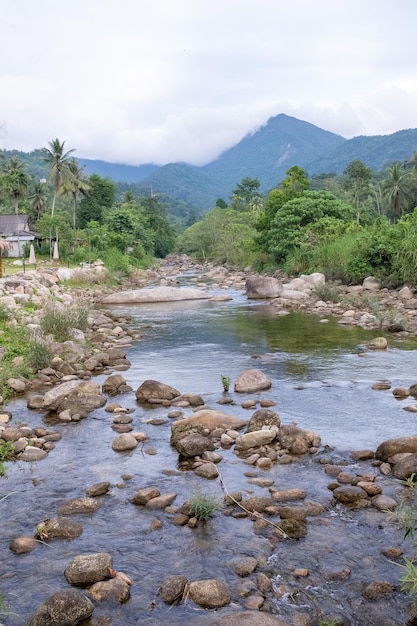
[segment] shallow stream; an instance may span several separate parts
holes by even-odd
[[[245,396],[229,392],[236,404],[220,407],[216,401],[223,397],[221,374],[234,380],[243,369],[259,368],[272,380],[272,389],[249,397],[274,400],[282,423],[296,422],[302,428],[318,431],[335,461],[349,462],[349,451],[375,447],[385,439],[416,433],[416,414],[403,409],[411,401],[397,401],[390,391],[371,390],[373,382],[389,381],[393,387],[407,387],[417,381],[417,340],[389,337],[388,351],[368,351],[365,344],[380,332],[340,326],[336,320],[298,314],[279,316],[266,302],[248,301],[242,293],[230,290],[233,300],[224,302],[201,301],[117,307],[112,310],[132,316],[131,325],[144,333],[127,354],[132,365],[123,375],[134,391],[114,399],[126,408],[134,408],[134,430],[146,431],[150,440],[130,453],[118,454],[110,448],[116,434],[112,429],[112,415],[100,408],[79,423],[53,425],[63,436],[43,462],[9,464],[7,478],[0,481],[0,517],[0,593],[12,613],[2,619],[7,626],[22,626],[40,603],[56,591],[68,587],[63,571],[76,554],[106,551],[112,554],[115,567],[134,580],[129,601],[122,605],[99,603],[93,615],[114,626],[173,624],[214,624],[219,616],[245,606],[245,599],[236,591],[239,580],[232,568],[233,560],[246,555],[264,559],[264,569],[274,581],[274,589],[288,584],[288,593],[271,595],[270,608],[290,623],[304,613],[314,625],[325,617],[341,613],[352,626],[406,624],[408,598],[403,592],[372,604],[361,597],[361,588],[371,580],[389,580],[398,587],[401,570],[381,556],[381,548],[403,545],[401,533],[374,509],[358,512],[332,506],[329,480],[316,458],[302,458],[290,465],[275,465],[268,471],[257,470],[258,476],[272,478],[276,489],[304,487],[308,499],[325,505],[327,513],[309,521],[307,538],[297,541],[273,541],[268,533],[254,533],[253,521],[218,515],[196,529],[175,526],[165,513],[140,509],[129,502],[139,487],[155,486],[163,493],[176,491],[178,506],[199,489],[222,497],[220,481],[205,481],[189,471],[178,471],[178,455],[169,445],[171,419],[158,426],[148,423],[151,417],[167,417],[167,408],[144,409],[136,403],[134,392],[145,379],[155,379],[173,386],[181,392],[200,393],[208,406],[249,419],[252,412],[240,407]],[[101,497],[102,507],[93,515],[75,517],[83,527],[83,535],[72,541],[54,540],[25,555],[14,555],[9,549],[10,540],[21,535],[34,535],[38,522],[55,515],[62,502],[84,495],[86,487],[101,481],[111,481],[111,494]],[[159,600],[157,594],[161,581],[173,574],[185,574],[189,580],[223,577],[234,591],[232,605],[216,613],[202,610],[191,602],[170,607]],[[230,450],[224,450],[219,468],[229,491],[268,496],[268,491],[251,483],[244,473],[251,469]],[[13,423],[26,422],[31,426],[45,424],[43,413],[26,409],[26,399],[17,399],[7,407],[13,413]],[[398,496],[402,488],[391,479],[382,478],[384,493]],[[352,570],[348,581],[335,581],[330,574],[346,567]],[[310,577],[301,581],[292,574],[295,569],[308,568]],[[155,516],[163,522],[162,530],[150,531]],[[102,383],[108,374],[96,378]]]

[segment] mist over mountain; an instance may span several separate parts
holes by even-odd
[[[172,212],[184,215],[207,210],[215,205],[219,197],[228,202],[236,185],[245,177],[258,178],[261,184],[261,191],[265,193],[281,183],[288,169],[295,165],[305,168],[309,176],[317,174],[333,172],[340,175],[352,160],[359,159],[367,166],[378,172],[391,163],[409,158],[417,151],[417,129],[401,130],[391,135],[375,136],[361,136],[348,140],[343,137],[320,128],[312,124],[284,114],[280,114],[271,118],[255,132],[248,134],[237,144],[224,152],[215,160],[203,166],[195,166],[185,163],[172,163],[161,166],[152,163],[135,166],[76,157],[88,175],[95,174],[112,180],[117,183],[119,195],[128,189],[139,195],[157,195],[172,203]],[[2,152],[6,156],[17,156],[28,163],[27,171],[37,177],[46,177],[47,169],[40,149],[25,154],[14,150]]]

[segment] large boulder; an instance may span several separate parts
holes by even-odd
[[[102,303],[107,304],[128,304],[139,303],[162,302],[181,301],[201,299],[206,299],[210,298],[210,294],[197,288],[187,287],[174,287],[162,286],[160,287],[122,291],[107,295],[102,299]]]
[[[100,385],[94,382],[90,381],[71,380],[63,383],[45,393],[42,408],[59,413],[69,409],[72,415],[78,414],[82,417],[86,416],[92,411],[103,406],[107,400],[100,390]]]
[[[76,626],[81,621],[90,617],[94,610],[94,606],[90,599],[78,590],[72,589],[67,589],[54,594],[45,601],[35,612],[30,619],[26,622],[26,626]]]
[[[254,393],[258,391],[265,390],[270,388],[272,383],[269,379],[264,373],[257,369],[249,369],[242,372],[235,382],[234,385],[234,391],[241,393]]]
[[[245,284],[246,294],[249,299],[267,299],[279,297],[282,289],[282,285],[276,278],[272,277],[258,275],[256,276],[252,276],[247,279]]]
[[[375,453],[375,458],[384,462],[394,455],[402,453],[417,453],[417,435],[411,435],[409,436],[386,440],[379,445]]]
[[[154,380],[148,379],[143,382],[137,390],[135,394],[138,402],[147,403],[151,402],[154,403],[163,403],[166,401],[170,402],[175,398],[181,395],[179,391],[168,385]]]

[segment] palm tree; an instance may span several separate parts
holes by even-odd
[[[19,200],[25,196],[29,185],[29,177],[25,171],[26,163],[22,162],[16,157],[12,157],[9,162],[3,166],[3,173],[6,192],[13,201],[15,213],[17,216],[18,212]]]
[[[74,148],[64,153],[65,140],[61,143],[58,138],[56,138],[49,142],[49,148],[43,148],[44,160],[48,165],[48,178],[53,184],[54,191],[51,210],[51,217],[53,217],[55,208],[56,199],[62,188],[65,181],[71,178],[72,174],[69,168],[69,157],[72,152],[74,152]]]
[[[45,208],[48,196],[48,191],[47,186],[42,182],[40,181],[35,184],[32,194],[28,197],[31,201],[31,206],[32,210],[36,212],[38,221],[43,213]]]
[[[80,167],[78,161],[73,157],[69,160],[67,165],[71,176],[63,183],[63,192],[66,193],[71,194],[73,201],[73,216],[72,214],[73,227],[75,230],[76,224],[76,213],[77,201],[80,195],[85,194],[91,188],[85,178],[84,166]]]
[[[394,213],[394,217],[397,219],[402,216],[403,212],[407,207],[412,195],[412,190],[413,176],[410,172],[406,172],[400,163],[395,163],[386,170],[386,177],[381,184],[381,191],[383,199],[386,201],[389,208]]]

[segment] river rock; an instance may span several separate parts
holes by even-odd
[[[252,369],[242,372],[237,379],[234,384],[234,391],[241,393],[254,393],[258,391],[265,390],[270,388],[272,383],[269,379],[264,373],[257,369]]]
[[[290,453],[298,455],[307,453],[311,447],[316,448],[321,445],[321,439],[319,434],[312,431],[308,431],[301,429],[294,424],[282,425],[279,430],[278,437],[281,447],[287,449]]]
[[[393,474],[397,479],[404,480],[408,479],[412,474],[417,474],[417,453],[412,453],[399,460],[393,467]]]
[[[136,289],[118,292],[104,296],[102,300],[102,304],[128,304],[139,303],[162,302],[181,301],[201,299],[208,299],[211,297],[208,293],[196,288],[188,287],[172,287],[165,286],[142,289]]]
[[[138,442],[133,434],[127,433],[122,433],[114,440],[112,444],[112,448],[114,451],[121,452],[132,450],[136,448],[138,444]]]
[[[217,428],[231,429],[238,430],[247,425],[247,421],[232,415],[227,414],[219,411],[208,409],[201,409],[192,416],[175,422],[171,425],[171,427],[173,433],[183,428],[187,428],[187,425],[194,425],[198,424],[209,431],[215,430]]]
[[[222,607],[230,603],[232,597],[228,587],[224,581],[213,579],[209,579],[205,580],[195,581],[189,584],[189,594],[195,603],[205,608],[211,608],[213,609]]]
[[[187,581],[188,583],[186,576],[182,575],[172,575],[163,581],[158,593],[159,597],[165,602],[171,604],[180,601],[184,592]]]
[[[81,621],[90,617],[94,610],[94,606],[90,599],[82,593],[74,589],[68,589],[57,592],[47,599],[35,612],[30,619],[26,622],[26,626],[75,626]]]
[[[176,442],[175,447],[181,456],[185,458],[192,458],[196,456],[201,456],[206,451],[214,450],[214,443],[210,438],[202,434],[196,433],[190,433]]]
[[[210,463],[203,463],[199,465],[194,469],[194,473],[198,476],[208,479],[216,479],[219,475],[218,471],[214,463],[208,462]]]
[[[262,299],[275,298],[279,296],[282,290],[282,284],[276,279],[277,278],[259,275],[252,276],[247,279],[245,285],[246,294],[249,299]]]
[[[123,603],[129,599],[130,593],[130,584],[125,580],[116,574],[115,577],[108,580],[98,582],[93,585],[88,587],[88,592],[96,601],[111,600],[116,602]]]
[[[82,514],[91,514],[97,511],[101,506],[101,502],[95,498],[83,496],[83,497],[72,499],[66,502],[58,508],[58,515],[66,516]]]
[[[97,383],[90,381],[71,380],[63,383],[51,389],[44,395],[43,408],[51,411],[62,412],[69,408],[72,414],[77,413],[84,417],[94,410],[103,406],[106,402],[106,398],[101,394],[100,387]]]
[[[383,581],[373,581],[366,586],[362,593],[363,597],[367,599],[372,601],[377,600],[382,597],[393,593],[395,589],[391,582]]]
[[[83,532],[82,526],[77,522],[60,517],[45,520],[37,525],[36,530],[36,537],[42,540],[59,539],[74,539],[80,536]]]
[[[19,459],[20,460],[28,462],[32,462],[42,460],[46,458],[48,454],[46,450],[41,449],[34,446],[29,446],[29,445],[25,447],[24,451],[20,454]]]
[[[39,542],[36,538],[28,536],[21,536],[11,541],[9,546],[10,550],[16,554],[22,554],[31,552],[35,547],[39,546]]]
[[[107,579],[110,575],[110,571],[113,567],[113,560],[111,555],[107,553],[92,553],[94,554],[77,555],[71,562],[64,571],[64,576],[69,584],[83,587],[93,583]]]
[[[138,402],[146,403],[152,401],[159,401],[161,404],[164,401],[171,401],[181,395],[179,391],[172,387],[163,383],[150,379],[144,381],[137,390],[135,394]]]
[[[279,414],[267,408],[261,408],[253,413],[252,417],[249,421],[246,432],[250,432],[260,430],[264,428],[276,427],[278,429],[281,425]]]
[[[150,500],[160,495],[160,491],[156,488],[147,487],[138,489],[131,500],[132,503],[138,505],[145,505]]]
[[[102,386],[102,392],[107,394],[111,396],[115,396],[119,393],[123,393],[127,391],[126,386],[126,380],[122,375],[118,374],[113,374],[107,378],[104,382]],[[130,391],[132,389],[129,387]]]
[[[95,497],[103,495],[108,493],[110,488],[110,482],[108,481],[102,481],[104,482],[97,483],[87,488],[86,488],[85,492],[87,496],[91,497]]]
[[[235,446],[236,450],[245,450],[269,444],[277,437],[278,433],[278,429],[274,428],[273,429],[263,430],[259,430],[251,432],[245,433],[237,438],[235,442]]]
[[[388,343],[386,338],[384,337],[377,337],[367,343],[367,347],[374,350],[386,350],[387,348]]]
[[[253,557],[245,557],[238,560],[233,563],[233,568],[236,574],[241,577],[246,577],[253,573],[256,569],[258,565],[258,560]]]
[[[347,505],[356,504],[359,500],[368,498],[366,491],[361,488],[356,486],[347,485],[339,487],[333,490],[333,495],[335,499],[342,503]]]
[[[399,453],[417,453],[417,435],[411,435],[409,436],[386,440],[379,445],[375,453],[376,459],[383,461],[388,461],[389,458]]]

